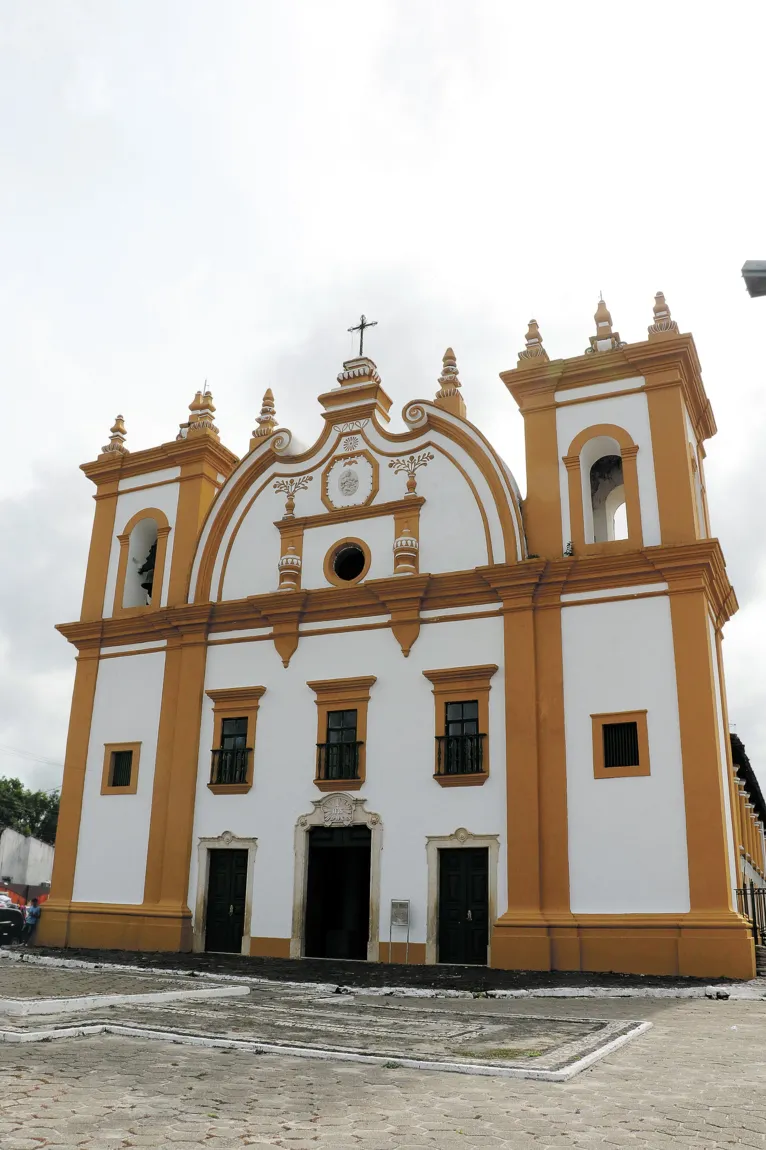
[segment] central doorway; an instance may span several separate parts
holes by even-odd
[[[309,831],[305,926],[305,957],[352,959],[367,959],[368,950],[370,898],[371,830],[365,825],[353,825],[345,827],[312,827]]]
[[[439,849],[438,958],[439,963],[487,965],[489,933],[488,849],[484,848]]]
[[[217,849],[209,851],[209,871],[206,919],[205,950],[215,952],[241,953],[244,930],[248,861],[248,851],[241,849]]]

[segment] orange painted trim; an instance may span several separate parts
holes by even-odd
[[[687,430],[682,391],[676,386],[656,387],[647,391],[647,397],[662,544],[681,544],[695,541],[698,537],[695,511],[696,505],[696,493],[687,448]]]
[[[376,676],[361,676],[345,679],[308,681],[307,686],[315,693],[317,710],[317,744],[327,743],[328,716],[331,711],[346,710],[357,710],[357,740],[361,745],[359,749],[358,776],[357,780],[344,780],[344,785],[339,788],[325,785],[329,781],[320,779],[318,774],[319,758],[317,750],[314,784],[321,790],[350,789],[359,789],[366,779],[367,720],[371,689],[376,681]],[[349,783],[359,784],[349,787]]]
[[[68,902],[72,896],[77,856],[85,775],[99,662],[97,647],[80,651],[77,662],[68,730],[51,888],[51,899]],[[66,929],[54,945],[67,945]]]
[[[125,742],[121,743],[108,743],[104,745],[104,756],[100,795],[133,795],[137,793],[140,758],[141,742]],[[112,781],[115,754],[124,751],[132,751],[130,782],[125,786],[115,786]]]
[[[87,565],[80,618],[84,621],[100,619],[104,613],[106,591],[118,497],[118,477],[103,482],[95,498],[96,504]]]
[[[245,782],[240,784],[216,784],[208,782],[208,789],[215,794],[243,794],[250,790],[253,784],[255,758],[256,754],[256,726],[260,700],[266,692],[266,686],[257,686],[226,689],[207,690],[205,695],[213,701],[213,736],[211,752],[220,748],[222,744],[222,730],[223,720],[227,718],[245,718],[247,722],[246,744],[250,751]]]
[[[592,714],[593,761],[594,777],[598,779],[607,779],[650,776],[650,764],[647,719],[647,712],[643,710],[625,712],[600,714]],[[639,754],[639,762],[634,765],[606,768],[604,758],[604,748],[603,729],[606,724],[636,722],[638,736]]]
[[[490,774],[490,732],[489,699],[492,678],[499,668],[495,664],[426,670],[421,673],[431,682],[434,699],[434,779],[442,786],[482,786]],[[446,705],[451,702],[474,701],[478,703],[479,721],[479,733],[484,735],[483,756],[483,773],[463,776],[447,776],[438,774],[438,738],[444,736],[446,723]]]
[[[289,960],[290,954],[290,938],[251,937],[250,944],[250,955],[254,957],[284,958]]]

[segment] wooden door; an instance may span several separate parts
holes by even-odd
[[[488,852],[485,847],[439,850],[439,915],[438,962],[445,963],[486,965],[487,957],[489,917],[488,898]]]
[[[248,852],[240,849],[214,849],[209,852],[209,873],[207,905],[205,951],[241,953],[244,926]]]

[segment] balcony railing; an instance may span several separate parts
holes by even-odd
[[[238,748],[236,749],[216,749],[211,752],[211,772],[210,783],[214,785],[231,785],[247,783],[249,757],[252,752],[252,748]]]
[[[328,781],[358,779],[359,775],[360,750],[363,742],[349,742],[347,743],[331,743],[317,744],[317,779]]]
[[[437,736],[437,776],[480,774],[484,772],[484,734],[465,734]]]
[[[751,924],[755,945],[766,945],[766,888],[759,888],[752,883],[736,890],[737,900],[737,908],[740,914],[747,918]]]

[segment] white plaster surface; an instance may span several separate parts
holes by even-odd
[[[583,602],[623,595],[627,597],[643,594],[667,591],[668,585],[665,581],[656,583],[611,587],[586,592],[564,593],[559,597],[562,604],[578,601]]]
[[[689,911],[688,870],[680,734],[669,602],[663,597],[649,599],[570,606],[562,614],[571,908],[574,913],[681,913]],[[648,777],[594,779],[591,714],[646,709],[647,715],[651,773]]]
[[[8,826],[0,834],[0,876],[7,876],[12,884],[36,886],[51,881],[54,847],[34,837],[22,835]]]
[[[200,837],[215,837],[227,829],[237,836],[258,838],[250,932],[254,937],[291,937],[294,827],[299,816],[312,812],[312,802],[323,797],[314,785],[317,724],[315,697],[306,680],[375,675],[368,712],[366,782],[355,795],[366,800],[368,810],[381,816],[383,835],[380,938],[388,939],[388,914],[391,898],[410,898],[412,906],[412,942],[425,942],[427,881],[426,835],[449,835],[461,826],[478,835],[499,835],[498,914],[507,908],[505,849],[505,739],[503,705],[503,625],[499,618],[426,625],[406,660],[392,634],[385,629],[344,635],[304,637],[286,670],[271,643],[231,644],[209,649],[205,689],[265,684],[257,722],[253,789],[243,796],[213,795],[208,788],[212,731],[212,703],[206,698],[203,714],[190,884],[190,906],[195,904],[197,876],[196,846]],[[490,777],[483,787],[441,788],[434,780],[434,701],[431,683],[422,676],[423,669],[497,663],[490,694]]]
[[[169,484],[154,489],[122,492],[118,496],[106,587],[103,613],[105,617],[112,617],[120,546],[117,536],[123,533],[126,525],[134,515],[145,509],[156,508],[164,512],[168,519],[171,530],[168,536],[161,605],[166,605],[173,550],[175,521],[177,509],[179,489],[177,484]]]
[[[177,466],[120,479],[117,490],[122,493],[140,487],[144,487],[154,484],[163,484],[179,478],[181,473],[181,468]],[[153,497],[152,493],[147,492],[147,497]],[[158,506],[152,503],[146,506]]]
[[[165,658],[163,651],[101,661],[98,674],[86,770],[73,897],[73,901],[135,904],[143,902],[143,895],[157,738]],[[100,795],[105,743],[141,741],[137,794],[133,795]]]
[[[563,389],[554,393],[554,400],[558,403],[565,403],[590,397],[596,397],[617,392],[627,391],[643,387],[645,382],[644,377],[638,376],[624,379],[612,380],[570,389]]]
[[[562,545],[564,550],[571,537],[568,479],[566,468],[561,460],[569,451],[570,444],[580,431],[597,424],[613,424],[627,431],[639,448],[636,458],[644,546],[658,545],[661,541],[651,436],[646,395],[642,393],[619,396],[558,408],[556,414],[562,520]],[[583,485],[585,489],[586,477],[583,473]]]

